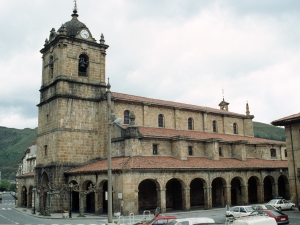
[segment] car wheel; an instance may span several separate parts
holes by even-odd
[[[278,210],[281,211],[281,207],[278,207]]]
[[[294,208],[293,204],[291,207],[291,210],[295,209]]]

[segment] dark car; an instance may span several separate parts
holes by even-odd
[[[289,220],[288,215],[285,214],[280,211],[270,210],[259,210],[251,213],[250,216],[268,216],[274,218],[276,220],[277,224],[288,224],[289,222]]]

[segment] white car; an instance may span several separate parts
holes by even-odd
[[[295,207],[295,203],[292,203],[284,199],[273,199],[271,200],[266,204],[271,205],[275,207],[279,210],[288,209],[293,209]]]
[[[168,223],[167,225],[191,225],[198,224],[196,225],[201,224],[215,224],[215,222],[212,218],[204,217],[201,217],[197,218],[190,218],[180,219],[176,219]]]
[[[250,206],[234,206],[236,207],[232,207],[229,211],[226,211],[226,217],[231,216],[235,218],[241,217],[243,216],[247,216],[253,212],[255,210]]]

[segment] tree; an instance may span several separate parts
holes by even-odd
[[[0,191],[8,191],[10,187],[10,185],[11,185],[9,181],[5,179],[2,179],[0,185]]]

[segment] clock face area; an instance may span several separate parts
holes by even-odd
[[[89,34],[87,30],[82,30],[80,33],[81,37],[85,39],[87,39],[89,36]]]

